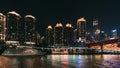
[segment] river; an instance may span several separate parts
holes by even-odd
[[[44,56],[31,56],[33,57],[28,56],[24,57],[26,56],[18,57],[10,57],[0,56],[0,68],[120,68],[120,55],[48,55]]]

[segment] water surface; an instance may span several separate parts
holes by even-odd
[[[48,55],[44,56],[39,56],[35,57],[37,56],[29,57],[10,57],[0,56],[0,68],[120,68],[120,55]]]

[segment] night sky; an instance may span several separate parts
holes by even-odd
[[[36,24],[37,30],[41,35],[45,35],[45,30],[49,24],[50,25],[55,26],[57,22],[61,22],[64,26],[67,22],[71,23],[76,29],[76,23],[78,18],[85,17],[87,21],[87,30],[89,31],[91,30],[92,22],[93,19],[98,19],[101,30],[103,30],[107,33],[110,33],[112,29],[117,29],[120,34],[120,16],[120,4],[119,0],[115,1],[117,0],[42,0],[44,1],[40,0],[1,0],[0,3],[0,12],[1,12],[6,15],[9,11],[15,11],[21,15],[24,19],[24,16],[27,14],[31,14],[36,17],[37,21]]]

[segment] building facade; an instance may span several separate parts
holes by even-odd
[[[24,26],[25,30],[25,36],[24,43],[27,45],[35,45],[36,43],[36,35],[35,28],[36,18],[34,16],[30,15],[26,15],[25,18],[25,28]]]
[[[101,32],[99,28],[99,24],[98,20],[94,19],[93,22],[93,42],[97,42],[100,41],[100,32]]]
[[[54,46],[63,46],[64,44],[64,30],[62,29],[64,29],[62,24],[61,23],[57,23],[55,27],[54,28],[54,37],[53,35],[54,39]]]
[[[97,26],[99,25],[98,20],[94,19],[93,22],[93,31],[94,35],[96,31],[99,27]]]
[[[73,30],[73,26],[71,24],[67,23],[64,29],[64,45],[67,46],[72,46],[73,42],[73,37],[74,33]]]
[[[76,42],[78,38],[78,34],[77,29],[74,29],[74,37],[73,35],[74,41],[73,40],[74,44]]]
[[[7,26],[6,37],[6,41],[9,43],[15,43],[19,42],[20,32],[19,34],[20,22],[21,16],[19,14],[14,11],[10,12],[8,12],[7,15],[7,22],[6,20],[7,24],[6,22]]]
[[[1,13],[0,14],[0,41],[5,41],[6,28],[6,16]]]
[[[77,37],[79,41],[84,41],[86,38],[86,20],[83,18],[81,18],[77,20]]]
[[[53,29],[51,25],[49,25],[46,29],[46,42],[48,46],[49,47],[53,46],[53,38],[54,40],[53,35]]]

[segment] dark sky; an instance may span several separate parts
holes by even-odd
[[[120,32],[119,27],[120,29],[120,4],[119,0],[115,1],[117,0],[42,0],[44,1],[40,0],[2,0],[4,1],[0,1],[0,12],[1,12],[6,15],[8,11],[13,11],[13,10],[17,12],[24,18],[25,15],[27,14],[31,14],[36,17],[37,21],[37,28],[38,32],[44,35],[45,31],[45,29],[48,25],[52,25],[55,26],[57,22],[60,22],[65,25],[68,22],[72,23],[74,26],[75,29],[76,27],[76,22],[78,18],[85,17],[87,21],[87,29],[91,28],[92,24],[92,20],[94,19],[98,19],[100,24],[100,28],[103,30],[105,30],[105,32],[110,33],[111,30],[117,28]]]

